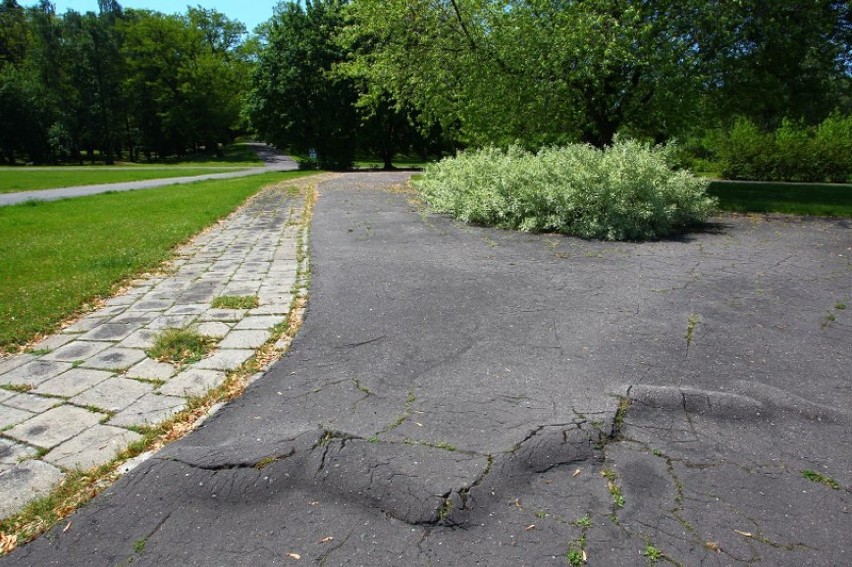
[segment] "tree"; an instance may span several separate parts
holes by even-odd
[[[334,33],[342,27],[344,2],[340,0],[308,0],[302,5],[296,2],[280,4],[267,31],[267,44],[262,51],[252,81],[252,89],[248,101],[248,111],[253,126],[266,140],[281,146],[289,146],[302,153],[315,148],[322,167],[338,169],[350,166],[354,158],[358,117],[354,107],[357,95],[352,79],[332,73],[333,66],[346,58],[345,49],[334,41]]]

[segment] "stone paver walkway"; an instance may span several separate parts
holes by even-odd
[[[28,501],[49,491],[69,470],[86,469],[109,462],[124,447],[142,437],[133,429],[162,422],[186,407],[189,397],[202,395],[225,381],[228,372],[241,366],[271,337],[271,328],[283,321],[288,314],[298,270],[297,247],[304,198],[287,193],[297,181],[282,183],[263,191],[235,214],[184,245],[162,273],[135,280],[125,292],[106,301],[103,307],[34,346],[34,353],[0,359],[0,518],[14,513]],[[164,328],[191,328],[221,339],[215,351],[197,363],[180,368],[151,359],[144,351]],[[210,304],[218,296],[258,296],[259,306],[251,310],[215,309]]]

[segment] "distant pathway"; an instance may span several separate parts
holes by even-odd
[[[31,200],[48,201],[91,195],[112,191],[130,191],[171,185],[191,183],[206,180],[238,178],[266,173],[273,171],[289,171],[298,169],[297,163],[290,157],[279,152],[274,148],[262,143],[253,142],[246,144],[253,149],[264,162],[264,166],[251,168],[233,172],[205,174],[201,175],[160,179],[70,187],[47,190],[0,194],[0,206],[11,205]]]

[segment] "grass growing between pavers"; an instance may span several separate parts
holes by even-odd
[[[0,207],[0,315],[0,351],[13,351],[41,334],[56,330],[61,322],[85,309],[88,303],[113,292],[122,281],[155,267],[170,256],[174,247],[202,229],[228,214],[262,187],[273,182],[309,175],[314,172],[287,172],[266,174],[238,179],[209,181],[130,192],[97,195],[65,200]]]
[[[148,356],[161,362],[167,362],[179,365],[184,365],[196,362],[214,349],[218,339],[203,335],[191,329],[170,328],[164,330],[156,336],[153,346],[145,352]]]
[[[747,213],[774,213],[838,217],[852,217],[852,184],[814,184],[747,182],[711,182],[708,193],[719,198],[719,208],[724,211]]]
[[[46,496],[30,502],[19,514],[0,520],[0,556],[8,553],[49,530],[100,493],[119,477],[121,464],[148,451],[155,451],[188,433],[218,404],[239,397],[244,392],[252,377],[284,354],[303,323],[310,281],[310,272],[307,261],[307,228],[310,222],[317,192],[312,188],[308,188],[301,224],[305,230],[300,231],[297,245],[299,264],[288,316],[283,323],[274,328],[268,341],[256,350],[256,354],[237,369],[229,373],[224,383],[203,396],[190,399],[187,408],[156,427],[136,428],[143,438],[128,447],[109,463],[89,471],[76,471],[69,473],[63,481]],[[261,469],[273,462],[276,456],[267,456],[257,462],[254,467]],[[70,521],[64,529],[73,529]],[[279,348],[282,341],[288,346]]]
[[[182,168],[168,167],[148,168],[120,167],[98,167],[82,168],[56,167],[31,169],[25,168],[0,168],[0,193],[9,193],[25,191],[33,191],[69,187],[181,177],[188,177],[209,174],[238,171],[245,169],[238,167],[224,167]]]
[[[218,309],[251,309],[256,308],[259,304],[259,298],[255,295],[248,295],[244,296],[220,296],[213,299],[211,306]]]

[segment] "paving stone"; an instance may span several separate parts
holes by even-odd
[[[50,463],[66,469],[74,469],[87,470],[108,463],[122,450],[135,441],[141,440],[142,436],[137,433],[121,428],[105,425],[97,425],[58,446],[45,455],[44,460]]]
[[[228,296],[251,296],[256,295],[259,288],[259,284],[253,284],[249,285],[248,282],[237,282],[233,284],[228,284],[222,292],[221,295]]]
[[[36,414],[25,410],[2,405],[0,405],[0,429],[1,429],[24,422],[29,419],[35,416]]]
[[[37,394],[45,394],[66,397],[72,397],[82,392],[111,377],[113,373],[100,370],[94,370],[87,368],[76,368],[68,371],[39,385],[33,392]]]
[[[219,348],[226,349],[254,349],[260,347],[269,339],[270,333],[266,331],[248,330],[241,330],[239,331],[232,331],[218,344]]]
[[[160,393],[166,395],[190,397],[204,395],[211,389],[217,387],[225,381],[226,375],[224,371],[190,368],[176,376],[166,384],[159,389]]]
[[[176,369],[173,365],[166,363],[157,361],[150,358],[146,358],[127,371],[127,378],[138,378],[150,380],[166,380],[175,374]]]
[[[97,316],[93,315],[89,315],[75,323],[63,329],[62,333],[78,334],[89,331],[103,322],[103,317]]]
[[[105,301],[105,305],[110,306],[128,306],[136,301],[137,297],[127,293],[113,297]]]
[[[3,402],[4,405],[24,410],[35,413],[41,413],[62,402],[62,400],[58,400],[54,398],[50,398],[28,393],[24,393],[14,395]]]
[[[174,301],[154,300],[144,299],[139,301],[132,306],[133,309],[139,311],[164,311],[169,308],[174,304]]]
[[[163,315],[148,323],[147,328],[158,330],[173,328],[177,328],[182,329],[187,327],[198,317],[195,315]]]
[[[195,328],[202,335],[218,338],[224,337],[231,329],[231,326],[225,323],[219,322],[206,322],[198,324]]]
[[[199,316],[199,321],[203,322],[208,321],[236,322],[242,319],[246,315],[246,310],[236,309],[210,309]]]
[[[263,315],[261,316],[247,316],[234,327],[235,330],[269,330],[285,320],[283,316]]]
[[[87,359],[101,352],[110,346],[108,343],[92,341],[74,340],[73,341],[42,357],[43,360],[49,360],[69,362],[73,362]]]
[[[15,392],[2,389],[0,389],[0,403],[4,402],[4,401],[17,395]]]
[[[153,385],[120,377],[114,377],[100,383],[94,388],[87,390],[72,398],[70,402],[79,406],[93,406],[107,411],[114,412],[122,410],[144,395],[153,391]]]
[[[109,322],[111,324],[123,324],[134,325],[141,327],[153,320],[159,315],[159,312],[130,310],[116,317],[112,318]]]
[[[258,307],[248,311],[247,316],[278,315],[283,316],[288,314],[290,310],[290,306],[292,299],[287,300],[289,301],[273,304],[265,304],[263,303]]]
[[[30,355],[15,355],[0,360],[0,375],[1,375],[30,362],[35,359]]]
[[[100,318],[101,317],[112,317],[120,314],[128,308],[124,305],[112,305],[110,306],[105,306],[98,309],[90,315]]]
[[[46,338],[40,341],[33,346],[33,350],[40,350],[47,349],[52,351],[57,349],[71,341],[75,340],[75,337],[71,335],[61,334],[57,334]]]
[[[25,458],[31,457],[37,454],[37,450],[29,446],[25,445],[9,440],[0,438],[0,473],[9,470]]]
[[[253,349],[218,349],[215,353],[193,365],[194,368],[206,369],[229,370],[234,370],[256,353]]]
[[[147,329],[140,329],[129,336],[118,344],[119,347],[126,348],[134,348],[145,349],[150,348],[154,344],[158,331]]]
[[[106,415],[67,405],[59,407],[38,415],[8,430],[4,434],[9,437],[40,447],[51,448],[75,436],[85,430],[99,423]]]
[[[181,397],[176,397],[167,395],[145,394],[117,414],[109,421],[109,425],[124,426],[155,425],[169,418],[183,409],[186,405],[186,400]]]
[[[15,385],[29,385],[36,386],[73,367],[70,363],[43,360],[37,359],[20,366],[0,376],[0,384]]]
[[[116,347],[111,347],[85,362],[84,366],[91,368],[118,370],[129,368],[140,361],[145,358],[145,354],[142,350],[136,349]]]
[[[105,323],[88,332],[81,336],[81,340],[104,341],[111,341],[116,342],[126,338],[143,325],[132,323]]]
[[[206,311],[210,306],[206,303],[196,303],[194,304],[183,304],[174,306],[165,312],[166,315],[197,315]]]
[[[45,495],[65,477],[64,473],[59,469],[45,462],[33,459],[19,463],[9,470],[0,473],[0,517],[7,517],[22,509],[27,502],[41,496]]]

